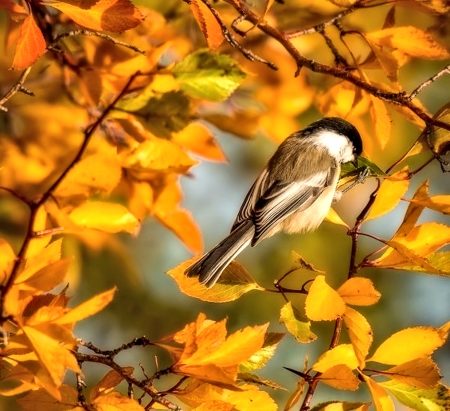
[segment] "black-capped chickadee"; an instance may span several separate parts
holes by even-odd
[[[184,273],[190,277],[199,277],[199,282],[209,287],[213,286],[230,262],[248,245],[254,246],[262,240],[282,231],[289,233],[295,233],[313,231],[318,227],[326,216],[333,202],[341,198],[342,193],[336,190],[342,164],[356,161],[362,150],[362,141],[359,133],[353,125],[341,118],[329,117],[314,122],[304,129],[294,133],[282,142],[247,194],[232,227],[230,234],[215,247],[187,269]]]

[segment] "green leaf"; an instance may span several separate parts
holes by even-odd
[[[391,380],[389,381],[380,383],[381,386],[389,391],[393,395],[394,395],[399,402],[417,411],[446,411],[450,409],[450,390],[443,385],[439,385],[435,388],[431,389],[418,389],[412,386]]]
[[[244,362],[239,365],[239,372],[244,374],[249,373],[254,370],[260,369],[264,367],[268,361],[272,358],[279,343],[285,334],[281,333],[270,332],[265,334],[264,342],[262,348],[251,356],[248,360]]]
[[[340,177],[339,186],[355,180],[359,175],[363,173],[368,169],[367,178],[372,177],[381,177],[385,178],[389,176],[377,166],[377,165],[366,158],[361,156],[357,158],[357,163],[356,168],[353,163],[346,163],[341,166],[341,173]]]
[[[291,302],[287,302],[282,308],[280,312],[280,322],[284,323],[287,329],[299,342],[308,343],[317,339],[317,337],[310,329],[310,321],[301,318],[301,314],[292,306]]]
[[[164,138],[170,138],[173,132],[180,131],[196,118],[192,111],[189,98],[183,91],[171,91],[158,96],[154,96],[146,98],[136,97],[136,101],[129,99],[122,104],[119,108],[135,115],[144,126],[148,130],[156,136]]]
[[[246,74],[233,59],[228,56],[211,52],[206,49],[202,49],[191,54],[175,65],[171,72],[179,83],[181,89],[194,98],[210,100],[211,101],[221,101],[226,99],[241,83],[245,79]]]

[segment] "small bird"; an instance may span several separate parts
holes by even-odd
[[[213,286],[230,262],[248,245],[255,246],[262,240],[279,232],[296,233],[313,231],[320,225],[330,209],[332,203],[339,200],[343,194],[337,188],[342,163],[357,162],[357,158],[362,152],[362,139],[356,128],[345,120],[335,117],[325,117],[294,133],[285,139],[280,145],[250,189],[242,204],[228,236],[215,247],[187,269],[184,274],[190,277],[199,277],[199,282],[209,287]]]

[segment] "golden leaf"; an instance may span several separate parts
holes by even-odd
[[[439,370],[435,362],[430,357],[423,357],[408,361],[384,371],[381,373],[392,379],[412,386],[417,388],[426,389],[432,389],[438,384],[441,377]]]
[[[333,208],[330,208],[325,219],[325,220],[334,224],[343,226],[349,229],[349,228],[348,224],[345,223],[338,214]]]
[[[78,226],[91,229],[95,229],[109,233],[115,233],[124,231],[131,233],[135,231],[139,226],[139,222],[123,205],[96,201],[94,202],[87,202],[76,208],[69,214],[70,219]]]
[[[370,324],[364,316],[350,307],[347,307],[343,319],[349,335],[360,369],[365,368],[365,359],[368,353],[373,340],[373,333]]]
[[[198,278],[192,277],[187,277],[184,273],[187,268],[196,261],[197,258],[193,258],[168,271],[167,274],[171,276],[176,282],[184,294],[197,298],[204,301],[213,302],[227,302],[235,300],[244,294],[252,290],[258,289],[262,290],[241,264],[236,261],[232,261],[226,269],[217,283],[212,288],[208,288],[198,282]]]
[[[26,254],[26,258],[36,255],[44,249],[48,245],[52,238],[51,234],[38,237],[32,238],[28,247]],[[37,211],[33,225],[33,229],[34,233],[47,229],[47,213],[43,205]]]
[[[389,47],[395,50],[398,50],[410,56],[427,59],[437,60],[448,59],[450,54],[444,45],[440,44],[432,35],[414,26],[406,26],[404,27],[393,27],[365,34],[367,37],[378,44]]]
[[[390,178],[383,181],[376,197],[375,201],[366,218],[366,221],[379,217],[394,209],[408,190],[410,181],[407,177],[409,176],[407,169],[403,169],[393,174]]]
[[[362,374],[362,376],[366,382],[372,396],[376,411],[395,411],[394,403],[383,387],[373,380],[373,379]]]
[[[61,400],[61,395],[57,390],[62,384],[66,369],[70,369],[75,372],[80,373],[81,371],[74,355],[58,341],[50,337],[45,333],[33,327],[25,326],[22,329],[24,333],[29,340],[33,349],[45,371],[50,378],[50,381],[55,389],[50,394],[59,400]]]
[[[92,404],[96,410],[103,411],[115,410],[126,411],[144,411],[144,407],[135,400],[126,396],[125,396],[118,392],[110,392],[104,395],[100,395],[93,400]]]
[[[46,48],[45,40],[41,31],[37,25],[31,12],[25,19],[22,25],[17,43],[11,68],[17,70],[21,70],[30,66],[45,52]]]
[[[355,277],[348,279],[345,283],[341,285],[337,291],[345,303],[353,305],[364,306],[372,305],[378,302],[381,296],[381,294],[375,289],[371,280],[366,278],[360,277]]]
[[[8,242],[0,237],[0,283],[4,285],[6,280],[9,276],[10,272],[16,257],[14,252],[12,248]]]
[[[305,302],[306,314],[308,318],[314,321],[331,321],[343,315],[345,311],[345,304],[344,302],[337,292],[328,285],[325,280],[325,276],[319,275],[314,280],[310,288]]]
[[[312,367],[313,370],[323,373],[328,370],[338,365],[345,365],[351,370],[358,368],[358,361],[355,355],[354,349],[351,344],[340,344],[322,354],[316,362]]]
[[[78,396],[76,389],[67,385],[63,385],[59,388],[60,396],[60,400],[58,401],[53,397],[48,394],[45,390],[41,389],[37,391],[33,391],[21,398],[17,400],[23,410],[24,411],[62,411],[77,410]]]
[[[62,316],[55,320],[54,323],[59,324],[70,324],[75,323],[81,320],[91,316],[102,310],[102,309],[112,301],[116,289],[115,287],[107,291],[97,295],[75,307]]]
[[[330,368],[325,371],[320,375],[319,380],[324,383],[335,388],[343,390],[355,391],[359,386],[359,382],[358,378],[347,365],[342,364],[338,364]]]
[[[432,327],[415,327],[402,330],[392,335],[380,345],[372,357],[367,359],[367,361],[373,361],[385,364],[398,365],[412,360],[430,355],[438,348],[446,342],[447,337],[447,333]]]

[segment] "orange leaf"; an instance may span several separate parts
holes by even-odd
[[[325,277],[319,274],[313,282],[311,286],[305,301],[306,314],[308,318],[314,321],[331,321],[343,315],[345,311],[345,303],[336,291],[329,286],[325,281]]]
[[[347,307],[343,318],[356,356],[358,360],[360,368],[363,369],[365,365],[365,359],[373,340],[373,333],[370,325],[364,316],[350,307]]]
[[[432,327],[414,327],[402,330],[392,335],[381,344],[372,357],[367,360],[387,364],[398,365],[406,362],[412,360],[430,355],[438,348],[446,342],[447,337],[447,333]]]
[[[207,42],[210,49],[215,51],[221,45],[224,39],[220,25],[210,10],[202,1],[198,0],[194,0],[188,3],[194,16]]]
[[[143,21],[143,17],[140,11],[128,0],[99,0],[93,3],[90,7],[86,8],[86,3],[82,0],[70,0],[64,1],[44,0],[43,4],[56,8],[68,16],[80,25],[93,30],[99,30],[115,32],[121,32],[135,27]]]
[[[181,131],[175,134],[172,138],[172,140],[196,154],[212,161],[224,162],[226,161],[226,157],[209,130],[199,123],[191,123]]]
[[[15,51],[11,68],[17,70],[25,69],[33,64],[46,50],[46,43],[41,31],[37,25],[31,12],[25,19],[21,28],[19,37]]]
[[[197,225],[189,212],[179,207],[179,203],[182,199],[182,195],[178,180],[172,176],[166,179],[166,183],[157,194],[153,206],[153,212],[156,218],[176,234],[192,252],[197,254],[201,252],[203,248],[203,244],[200,231]]]
[[[353,277],[348,280],[338,288],[340,289],[336,290],[346,304],[362,306],[366,306],[376,304],[382,295],[374,288],[372,281],[366,278],[360,277]]]

